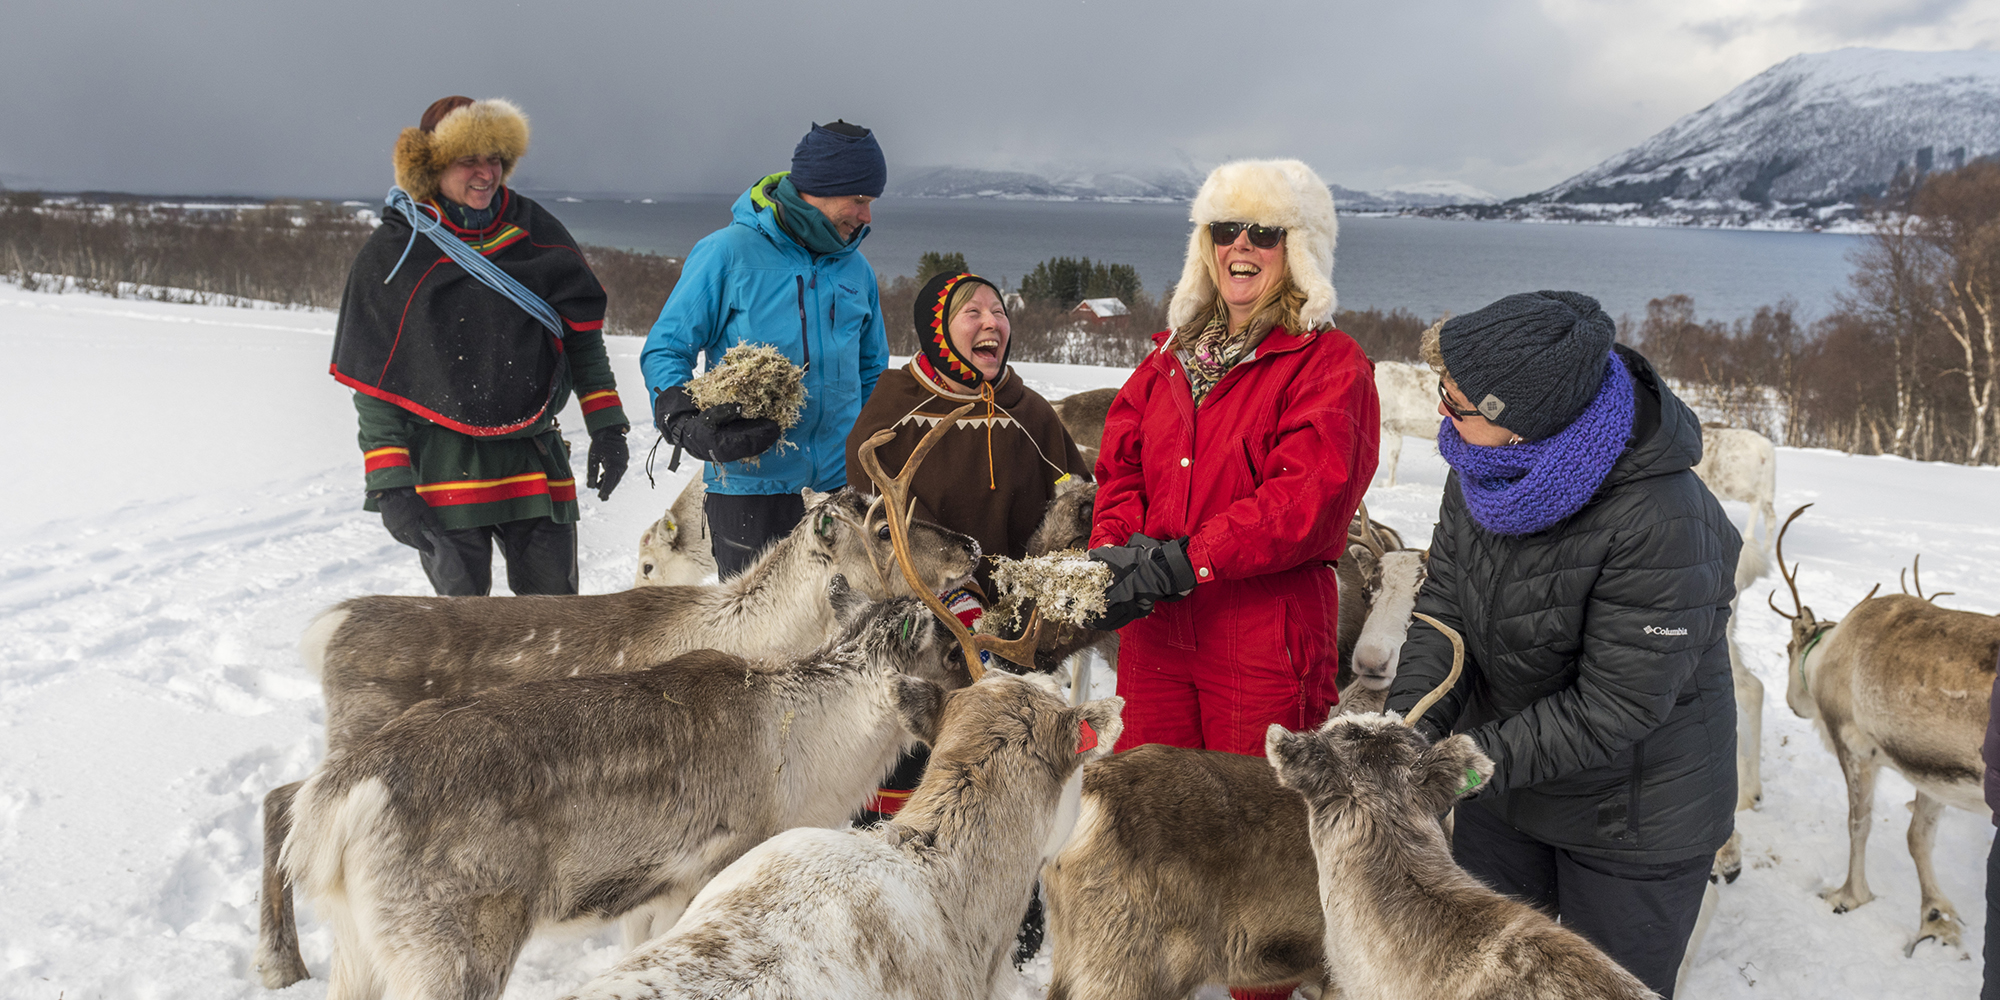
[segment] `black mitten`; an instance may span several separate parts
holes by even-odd
[[[1109,565],[1113,574],[1112,582],[1106,591],[1106,612],[1087,626],[1099,630],[1113,630],[1149,614],[1156,602],[1180,599],[1192,590],[1198,581],[1186,551],[1188,539],[1184,537],[1161,543],[1142,534],[1134,534],[1126,545],[1100,547],[1089,551],[1088,558]]]
[[[666,442],[704,461],[723,463],[737,461],[760,454],[776,443],[783,433],[776,421],[763,418],[743,418],[739,404],[727,403],[697,411],[684,386],[674,386],[662,391],[655,399],[656,422]],[[670,461],[670,471],[677,464]]]
[[[440,533],[443,527],[426,501],[410,486],[383,489],[373,492],[370,498],[375,499],[386,529],[396,541],[427,554],[433,551],[434,545],[429,535]]]
[[[629,454],[625,437],[630,425],[620,424],[593,431],[587,457],[586,487],[598,489],[600,501],[607,500],[621,480],[628,466]]]

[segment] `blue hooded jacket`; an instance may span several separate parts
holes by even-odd
[[[794,493],[807,486],[825,492],[846,484],[845,439],[887,363],[888,352],[875,273],[857,249],[869,230],[865,227],[843,248],[817,258],[783,231],[765,189],[784,174],[761,179],[734,202],[732,224],[700,240],[688,255],[679,278],[641,353],[642,372],[652,393],[690,381],[698,354],[711,366],[738,343],[771,344],[805,369],[806,405],[798,423],[783,438],[798,447],[778,446],[747,462],[707,465],[704,475],[710,493],[740,495]]]

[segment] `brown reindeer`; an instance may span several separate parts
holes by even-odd
[[[1849,866],[1845,883],[1821,894],[1839,914],[1873,900],[1864,871],[1877,770],[1886,764],[1904,775],[1917,789],[1906,841],[1917,868],[1921,894],[1920,925],[1905,954],[1927,938],[1955,948],[1961,945],[1962,924],[1953,906],[1937,887],[1932,860],[1936,824],[1945,804],[1985,815],[1982,749],[2000,646],[2000,618],[1938,607],[1920,593],[1865,597],[1841,621],[1819,620],[1798,596],[1796,565],[1786,567],[1782,553],[1783,535],[1807,507],[1790,514],[1778,536],[1778,565],[1795,602],[1795,613],[1782,612],[1771,598],[1771,609],[1791,621],[1786,702],[1799,717],[1813,720],[1841,766],[1848,793]]]

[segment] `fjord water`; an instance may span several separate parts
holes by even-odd
[[[1643,315],[1647,299],[1678,293],[1692,295],[1701,318],[1735,319],[1788,296],[1797,301],[1802,319],[1816,318],[1830,311],[1851,270],[1848,254],[1860,246],[1861,238],[1835,234],[1651,227],[1443,221],[1426,219],[1345,216],[1341,218],[1334,275],[1342,308],[1404,308],[1424,318],[1473,309],[1509,293],[1542,289],[1569,289],[1596,295],[1611,314]],[[924,251],[963,252],[971,269],[1014,286],[1037,262],[1059,255],[1134,265],[1147,291],[1156,295],[1179,278],[1189,230],[1185,205],[888,198],[875,203],[873,228],[861,249],[881,275],[911,274]],[[545,202],[583,242],[683,256],[696,240],[727,223],[732,195],[662,197],[651,203],[617,201]]]

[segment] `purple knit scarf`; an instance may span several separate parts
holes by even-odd
[[[1541,441],[1491,447],[1468,444],[1459,436],[1450,418],[1442,421],[1438,438],[1439,452],[1456,472],[1470,514],[1481,527],[1500,535],[1523,535],[1541,531],[1571,516],[1589,502],[1625,448],[1634,424],[1634,389],[1629,372],[1615,351],[1609,357],[1601,388],[1589,406],[1567,428]]]

